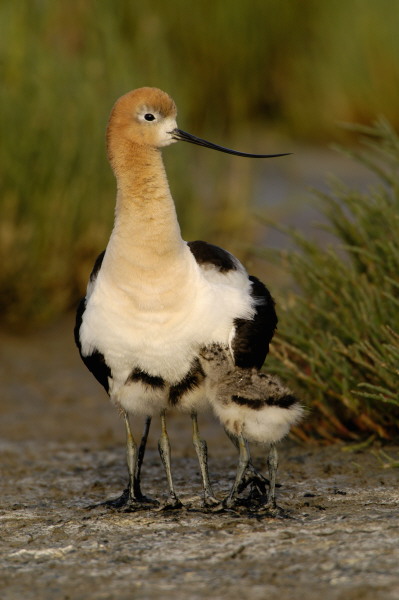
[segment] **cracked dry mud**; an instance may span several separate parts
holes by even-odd
[[[71,335],[72,322],[68,320],[53,329],[24,338],[1,334],[1,399],[0,418],[1,478],[0,597],[4,600],[100,599],[184,599],[223,598],[335,600],[399,600],[399,497],[397,469],[383,469],[375,452],[346,452],[340,447],[311,448],[286,441],[279,446],[278,503],[288,511],[288,518],[275,518],[244,510],[212,514],[201,510],[199,469],[191,443],[190,418],[175,414],[168,420],[175,482],[185,508],[172,512],[144,511],[128,513],[100,507],[88,510],[87,505],[117,496],[123,489],[126,477],[123,424],[96,382],[86,372],[75,351]],[[208,440],[211,474],[217,495],[222,498],[233,481],[236,452],[211,416],[201,418],[201,434]],[[167,486],[156,448],[159,423],[154,422],[143,471],[143,492],[160,499]],[[265,457],[255,448],[256,464],[264,470]],[[397,459],[399,449],[392,447],[386,451]]]

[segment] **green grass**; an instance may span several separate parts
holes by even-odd
[[[398,125],[397,105],[399,38],[397,34],[399,4],[388,0],[339,0],[335,2],[259,0],[242,1],[206,0],[188,5],[184,0],[135,2],[131,0],[106,1],[1,0],[0,7],[0,130],[0,264],[0,322],[14,327],[41,324],[72,307],[83,290],[94,256],[104,247],[112,225],[115,185],[105,158],[104,129],[111,106],[119,95],[141,85],[156,85],[171,93],[179,105],[179,126],[217,142],[255,149],[262,136],[261,151],[284,151],[270,140],[269,132],[278,129],[300,140],[321,140],[336,134],[335,121],[356,119],[366,123],[380,111]],[[245,227],[251,195],[251,167],[186,148],[174,148],[165,152],[184,235],[188,238],[205,237],[224,240],[225,236],[250,239],[250,230]]]
[[[373,127],[359,127],[366,149],[357,153],[351,153],[378,176],[380,183],[365,193],[349,188],[340,181],[332,181],[330,193],[317,194],[328,221],[327,229],[337,238],[337,245],[324,248],[306,239],[300,232],[290,232],[298,248],[284,257],[284,266],[288,268],[299,291],[281,299],[280,326],[272,351],[275,368],[298,389],[309,405],[312,419],[301,428],[303,436],[315,433],[325,439],[354,439],[374,434],[383,439],[398,439],[399,399],[398,389],[399,365],[399,137],[385,120],[380,120]]]

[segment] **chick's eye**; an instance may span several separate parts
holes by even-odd
[[[147,121],[151,121],[155,120],[155,116],[151,113],[147,113],[144,115],[144,119]]]

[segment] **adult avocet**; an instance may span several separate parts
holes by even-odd
[[[217,504],[208,477],[206,444],[199,436],[196,413],[205,404],[204,377],[198,358],[199,349],[214,343],[230,346],[236,365],[242,368],[261,368],[277,323],[273,299],[265,287],[256,277],[250,277],[237,259],[227,251],[202,241],[185,242],[182,238],[161,155],[161,148],[180,140],[239,156],[264,157],[284,155],[253,155],[227,149],[193,136],[177,128],[175,102],[160,89],[145,87],[128,92],[117,101],[111,113],[107,130],[108,157],[117,181],[117,192],[114,227],[106,249],[97,259],[87,287],[87,292],[78,309],[75,331],[75,339],[84,363],[106,390],[114,404],[121,410],[125,420],[127,436],[128,487],[114,505],[138,508],[146,501],[140,490],[140,467],[151,417],[159,413],[162,427],[159,448],[167,475],[169,490],[168,507],[181,506],[173,485],[170,464],[170,448],[164,413],[172,406],[192,414],[193,440],[199,460],[204,488],[204,500],[207,505]],[[146,426],[139,450],[131,433],[128,414],[146,416]]]

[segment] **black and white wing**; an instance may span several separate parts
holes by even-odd
[[[86,297],[82,298],[78,306],[74,331],[75,342],[79,350],[80,355],[84,363],[89,370],[104,388],[108,394],[109,388],[109,379],[111,375],[110,369],[106,363],[104,357],[99,351],[95,349],[88,355],[83,355],[80,333],[81,328],[84,318],[87,300],[94,285],[102,264],[105,253],[104,250],[97,258],[90,276]]]
[[[232,254],[217,246],[201,241],[188,242],[189,247],[197,262],[206,271],[212,270],[221,277],[225,276],[227,281],[227,276],[233,271],[240,271],[243,277],[247,277],[250,282],[248,302],[255,307],[255,313],[251,318],[247,319],[237,317],[232,324],[233,332],[231,343],[235,364],[242,368],[261,368],[269,350],[269,345],[275,331],[278,319],[276,314],[274,300],[265,285],[255,277],[248,275],[242,265]]]

